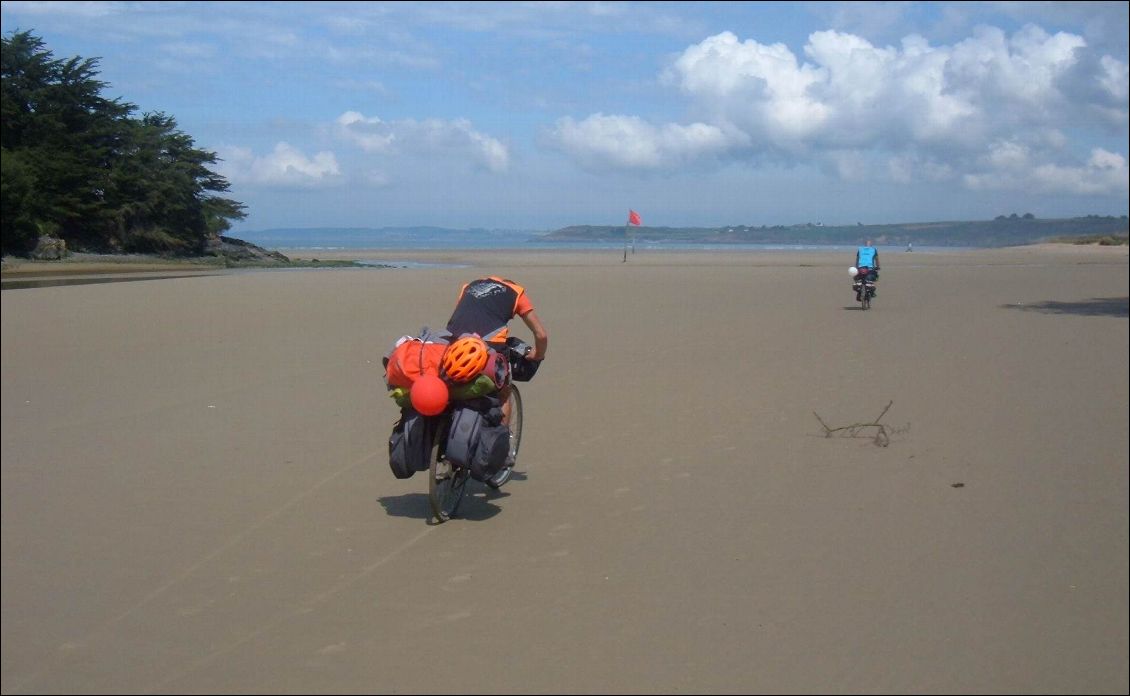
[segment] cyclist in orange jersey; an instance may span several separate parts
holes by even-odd
[[[466,333],[476,333],[492,348],[507,356],[506,340],[509,336],[509,322],[516,316],[520,317],[534,336],[534,346],[525,358],[536,361],[544,360],[548,343],[548,335],[524,287],[510,280],[496,276],[489,276],[463,284],[454,310],[446,328],[456,337]],[[499,394],[502,401],[504,422],[509,422],[509,378]]]
[[[526,357],[533,360],[543,360],[547,344],[547,334],[524,287],[510,280],[495,275],[475,280],[463,285],[455,308],[446,328],[456,336],[466,333],[477,333],[492,347],[498,349],[504,348],[509,334],[509,321],[516,316],[521,317],[533,334],[535,341],[534,351]]]

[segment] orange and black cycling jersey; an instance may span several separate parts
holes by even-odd
[[[515,316],[523,316],[534,309],[523,287],[510,280],[495,276],[491,276],[467,283],[462,288],[455,308],[446,328],[456,336],[466,333],[476,333],[489,343],[505,343],[508,336],[508,323]]]

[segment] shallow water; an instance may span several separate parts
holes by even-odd
[[[221,275],[225,272],[211,272],[207,273],[175,274],[127,274],[108,276],[104,275],[71,277],[56,277],[44,276],[32,278],[4,279],[0,281],[0,290],[29,289],[63,286],[96,284],[197,277]]]

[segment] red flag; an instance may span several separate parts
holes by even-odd
[[[637,212],[633,210],[629,210],[629,224],[638,226],[642,224],[640,216]]]

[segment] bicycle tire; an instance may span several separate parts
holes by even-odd
[[[517,457],[521,441],[523,418],[521,394],[517,387],[511,383],[509,397],[510,411],[508,426],[510,433],[510,443],[508,455],[508,465],[486,481],[488,487],[496,490],[510,480]]]
[[[444,446],[451,418],[446,417],[435,427],[430,454],[428,490],[429,503],[434,517],[438,523],[446,522],[454,516],[462,499],[470,473],[464,467],[454,467],[444,457]]]

